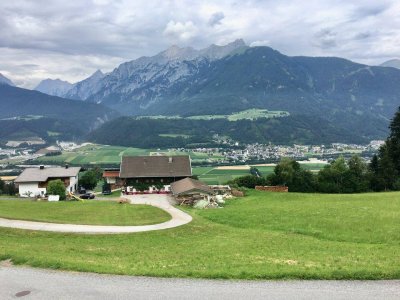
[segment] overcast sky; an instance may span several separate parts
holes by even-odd
[[[1,0],[0,5],[0,72],[11,79],[19,86],[32,88],[41,80],[47,78],[59,78],[73,82],[83,79],[98,69],[109,72],[121,63],[144,55],[151,56],[173,45],[203,48],[213,43],[222,45],[242,37],[248,45],[267,45],[287,55],[336,56],[367,64],[379,64],[387,60],[400,57],[400,1],[392,0],[267,0],[263,1],[241,0],[196,1],[86,0],[53,1],[47,0]]]

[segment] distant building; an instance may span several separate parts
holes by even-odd
[[[119,176],[120,176],[120,170],[118,169],[105,169],[103,173],[103,177],[106,183],[110,185],[111,189],[114,189],[122,187],[124,184],[124,183]]]
[[[18,184],[19,192],[19,196],[29,196],[27,197],[44,196],[47,192],[47,188],[49,181],[54,180],[60,179],[64,184],[67,192],[76,192],[78,185],[78,175],[81,168],[79,167],[68,167],[68,165],[64,167],[47,167],[41,166],[38,168],[27,168],[15,179],[15,183]]]
[[[18,176],[0,176],[0,180],[4,181],[7,184],[14,182],[17,177]]]

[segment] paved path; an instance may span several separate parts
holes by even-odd
[[[123,196],[129,199],[130,203],[135,204],[145,204],[157,207],[169,213],[172,217],[172,219],[166,222],[152,225],[132,226],[109,226],[89,225],[67,224],[63,224],[40,222],[17,220],[12,220],[0,218],[0,227],[5,227],[21,229],[56,232],[73,233],[98,234],[106,234],[129,233],[149,231],[159,230],[177,227],[191,222],[192,217],[186,213],[172,206],[169,201],[167,195],[137,195],[133,196]]]
[[[0,267],[0,299],[16,299],[18,295],[23,299],[38,299],[42,300],[51,299],[120,299],[227,299],[289,299],[350,299],[354,300],[383,299],[387,300],[400,299],[400,281],[266,281],[240,281],[154,278],[110,275],[101,275],[90,273],[69,272],[35,269],[24,267]]]

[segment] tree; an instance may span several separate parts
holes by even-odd
[[[318,174],[318,191],[325,193],[340,193],[344,192],[344,186],[343,184],[346,178],[347,172],[349,170],[343,157],[341,156],[333,162],[322,169]]]
[[[8,195],[13,196],[17,193],[17,189],[14,183],[15,182],[11,182],[9,183],[4,185],[4,189],[3,193]]]
[[[299,163],[294,160],[287,158],[283,158],[277,165],[274,169],[274,173],[269,175],[267,179],[268,184],[273,185],[282,185],[287,186],[290,192],[315,192],[315,177],[310,171],[302,169]]]
[[[368,191],[369,187],[369,177],[368,168],[365,162],[357,155],[353,155],[347,163],[349,168],[348,173],[347,179],[345,183],[345,187],[344,188],[345,192],[349,192],[356,193]]]
[[[4,181],[0,179],[0,194],[5,193],[5,182]]]
[[[394,169],[396,170],[397,174],[400,174],[400,107],[399,107],[392,120],[389,126],[390,132],[388,139],[386,141],[386,146],[388,153],[388,157],[392,160]]]
[[[95,188],[97,184],[98,180],[98,172],[97,172],[94,170],[89,170],[85,172],[84,172],[82,176],[79,177],[79,185],[85,187],[83,188],[88,189],[90,190]]]
[[[392,190],[397,179],[398,175],[395,164],[392,157],[391,158],[391,153],[387,144],[385,144],[380,148],[379,153],[378,174],[378,178],[382,179],[384,184],[383,189],[386,190]]]
[[[52,195],[58,195],[60,196],[60,200],[65,200],[66,198],[66,191],[64,183],[59,179],[55,180],[53,180],[49,181],[47,188],[47,194]]]
[[[385,144],[380,147],[377,158],[373,157],[370,165],[371,175],[370,183],[371,189],[376,191],[387,190],[400,189],[400,182],[399,178],[400,172],[400,106],[392,119],[389,128],[390,128],[390,132],[389,136],[385,142]]]

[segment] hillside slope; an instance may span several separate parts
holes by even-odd
[[[23,127],[29,131],[33,128],[39,128],[43,131],[45,126],[49,126],[48,130],[54,130],[54,128],[66,132],[70,130],[77,134],[85,134],[119,115],[118,113],[106,107],[100,105],[51,96],[38,92],[5,85],[0,85],[0,116],[1,122],[0,126],[7,127],[9,134],[15,134]],[[47,119],[40,121],[33,122],[33,120]]]
[[[320,118],[300,115],[267,119],[263,118],[255,120],[246,120],[230,121],[226,119],[201,120],[185,119],[160,119],[121,117],[107,123],[92,132],[89,136],[90,141],[103,144],[140,147],[147,148],[170,147],[186,147],[215,146],[214,137],[216,135],[227,137],[242,143],[261,143],[290,144],[294,143],[303,144],[311,144],[340,142],[355,143],[366,143],[366,139],[351,131],[337,126]]]

